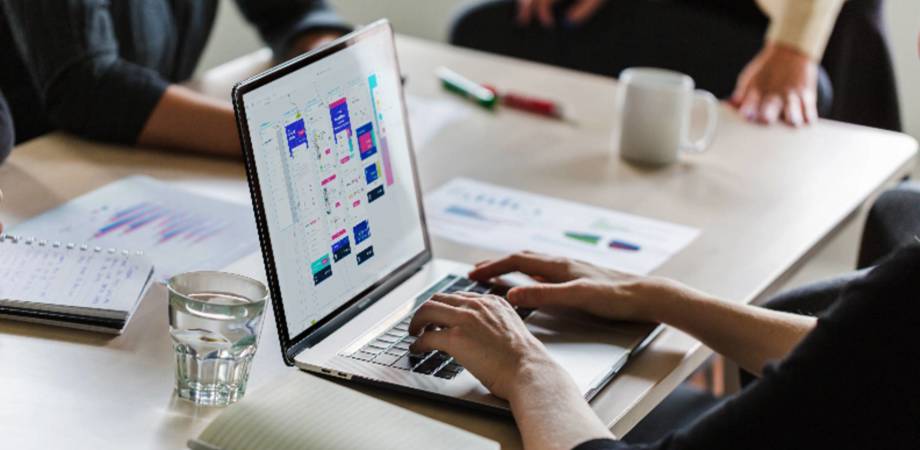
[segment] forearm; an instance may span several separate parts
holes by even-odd
[[[767,35],[767,40],[777,44],[788,46],[808,55],[815,60],[820,60],[828,39],[834,27],[835,21],[845,0],[758,0],[765,12],[770,17],[770,24]]]
[[[516,380],[516,393],[509,400],[526,449],[569,450],[581,443],[593,439],[613,437],[609,430],[604,426],[579,392],[577,387],[565,370],[554,364],[537,364],[528,369],[523,370]]]
[[[233,109],[229,103],[218,101],[178,85],[171,85],[165,92],[150,115],[138,138],[138,144],[145,146],[161,147],[185,150],[206,154],[239,158],[241,153]]]
[[[816,319],[812,317],[769,310],[764,308],[725,301],[700,293],[691,291],[679,296],[663,296],[656,300],[654,317],[657,321],[671,325],[689,334],[719,353],[731,359],[751,373],[759,374],[768,362],[784,358],[816,326]]]

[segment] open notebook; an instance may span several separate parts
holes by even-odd
[[[294,450],[311,449],[346,450],[429,449],[498,450],[500,445],[496,442],[384,402],[315,376],[298,372],[286,375],[278,382],[248,394],[244,400],[227,408],[198,437],[187,442],[191,450]]]
[[[0,234],[0,317],[112,333],[120,334],[133,313],[150,283],[153,272],[153,265],[139,253],[69,243],[49,242]]]

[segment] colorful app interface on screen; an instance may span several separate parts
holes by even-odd
[[[399,90],[400,81],[388,34],[379,33],[244,95],[247,119],[289,334],[297,335],[424,250],[424,241]]]

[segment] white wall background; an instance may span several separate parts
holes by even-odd
[[[920,140],[920,56],[918,56],[918,35],[920,35],[920,1],[914,0],[887,0],[886,20],[888,25],[889,38],[894,56],[897,74],[902,118],[906,131]]]
[[[444,40],[451,17],[458,7],[469,0],[330,0],[343,17],[355,24],[367,23],[381,17],[388,17],[397,31],[429,39]],[[920,31],[920,0],[887,0],[886,20],[889,26],[889,36],[895,59],[900,94],[902,118],[907,132],[920,139],[920,58],[918,54],[918,35]],[[233,2],[224,0],[218,16],[217,23],[199,69],[203,70],[259,48],[261,44],[256,34],[240,16]]]

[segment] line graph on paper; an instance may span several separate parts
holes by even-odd
[[[218,270],[256,250],[258,242],[252,212],[248,205],[233,203],[193,193],[147,177],[129,177],[102,187],[14,227],[9,233],[16,235],[31,236],[50,241],[71,242],[95,247],[142,251],[154,264],[161,279],[189,270]]]

